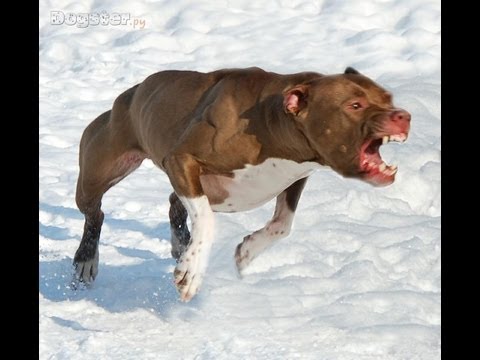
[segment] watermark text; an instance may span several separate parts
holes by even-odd
[[[75,26],[79,28],[85,28],[91,26],[131,26],[135,29],[144,29],[146,21],[143,19],[132,17],[130,13],[108,13],[104,11],[97,13],[65,13],[62,11],[50,11],[50,25],[60,25]]]

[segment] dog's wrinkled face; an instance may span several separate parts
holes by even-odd
[[[393,183],[397,170],[396,166],[386,164],[382,159],[379,152],[380,146],[390,141],[404,142],[408,136],[411,116],[407,111],[393,107],[391,94],[368,78],[362,75],[352,68],[347,68],[344,74],[327,76],[313,80],[307,83],[294,86],[284,92],[284,111],[294,114],[296,120],[315,151],[322,157],[324,162],[337,172],[346,177],[353,177],[362,179],[374,185],[383,186]]]

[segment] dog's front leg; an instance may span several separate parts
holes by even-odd
[[[245,237],[243,242],[238,245],[236,249],[235,256],[237,268],[240,274],[250,263],[257,256],[268,247],[276,241],[289,235],[291,229],[296,208],[300,197],[305,185],[307,178],[298,180],[277,196],[276,206],[273,218],[261,229]]]
[[[213,241],[214,231],[214,215],[207,197],[203,192],[199,177],[200,173],[200,164],[196,161],[194,157],[188,154],[170,156],[165,163],[165,168],[176,193],[186,209],[191,220],[191,238],[187,248],[180,258],[174,272],[174,280],[182,301],[190,301],[199,290],[207,267],[209,255]]]

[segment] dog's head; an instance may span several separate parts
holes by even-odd
[[[391,184],[395,179],[397,167],[385,164],[380,155],[379,150],[380,146],[390,141],[405,141],[409,132],[411,115],[406,111],[395,107],[392,102],[392,95],[370,79],[350,67],[342,74],[320,77],[305,83],[296,85],[285,90],[283,94],[283,101],[284,111],[292,115],[300,129],[307,138],[311,147],[322,157],[322,161],[343,176],[359,178],[375,185],[383,186]]]

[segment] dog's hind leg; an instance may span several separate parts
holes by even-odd
[[[171,240],[172,249],[171,252],[172,256],[178,261],[181,256],[185,251],[190,241],[190,233],[186,222],[188,214],[187,211],[175,192],[174,192],[169,196],[170,205],[169,216],[170,220]]]
[[[239,273],[250,264],[251,261],[274,242],[289,235],[291,229],[296,208],[300,197],[306,182],[307,178],[303,178],[294,183],[277,196],[276,202],[276,206],[273,218],[261,229],[245,237],[242,243],[237,246],[235,254],[236,265]]]
[[[92,122],[85,130],[81,139],[79,159],[80,171],[77,184],[76,195],[76,204],[85,217],[84,232],[79,246],[74,257],[74,265],[76,269],[76,278],[82,282],[88,283],[94,280],[98,272],[99,253],[98,248],[99,239],[104,216],[101,210],[101,201],[105,192],[129,174],[139,167],[146,155],[135,144],[131,131],[126,131],[127,121],[124,111],[116,120],[113,116],[115,110],[120,111],[124,110],[117,105],[117,110],[114,104],[114,110],[105,112]]]

